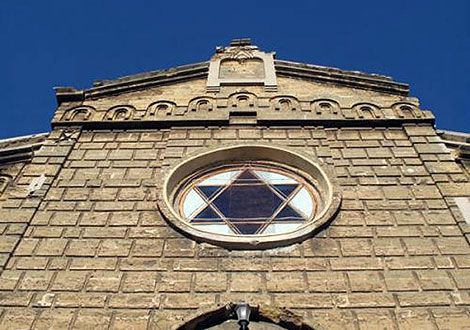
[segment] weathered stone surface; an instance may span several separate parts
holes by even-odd
[[[216,92],[207,94],[205,72],[193,78],[122,91],[113,90],[109,85],[90,91],[95,97],[86,99],[79,105],[94,108],[87,121],[88,129],[75,128],[74,134],[55,128],[30,163],[0,167],[0,179],[7,173],[11,179],[6,187],[0,180],[0,303],[0,328],[154,329],[170,329],[185,319],[230,303],[245,301],[253,305],[289,308],[305,320],[310,319],[329,329],[433,329],[458,328],[469,323],[470,255],[469,226],[457,211],[453,197],[468,197],[470,193],[468,170],[457,163],[432,126],[430,114],[419,110],[416,100],[403,95],[405,88],[384,78],[339,72],[328,70],[328,76],[341,75],[350,79],[348,86],[290,77],[285,71],[277,77],[277,91],[266,91],[262,85],[223,86]],[[291,149],[326,166],[339,185],[343,197],[340,210],[331,222],[301,242],[285,247],[266,250],[230,250],[205,242],[197,242],[169,224],[159,210],[159,196],[165,168],[175,168],[181,160],[218,146],[257,143]],[[77,106],[76,102],[62,101],[53,120],[67,126],[80,125],[67,110]],[[29,197],[26,192],[31,181],[43,174],[47,178],[42,188]],[[236,124],[229,115],[235,111],[252,113],[251,121]],[[135,108],[129,118],[116,117],[115,106]],[[159,113],[153,102],[167,102],[167,113]],[[402,102],[413,109],[410,113],[399,108]],[[360,79],[369,89],[353,87]],[[312,74],[313,67],[296,67]],[[277,104],[280,98],[289,99],[291,103]],[[116,82],[127,86],[128,78]],[[182,73],[177,69],[166,78]],[[161,74],[145,77],[150,81]],[[201,98],[210,104],[197,104]],[[368,103],[372,108],[357,106]],[[285,70],[279,61],[279,70]]]

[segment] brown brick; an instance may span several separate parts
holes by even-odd
[[[311,293],[307,294],[302,294],[302,293],[294,295],[290,294],[283,294],[279,293],[274,295],[274,301],[277,306],[282,306],[286,308],[331,308],[333,305],[332,299],[330,294]]]
[[[109,258],[102,257],[98,258],[73,258],[71,262],[70,269],[75,270],[112,270],[116,268],[117,262],[117,258]]]
[[[389,313],[382,311],[372,311],[370,310],[366,311],[358,310],[356,313],[360,328],[363,329],[391,329],[395,328],[395,324],[394,317]]]
[[[19,243],[15,250],[15,255],[20,256],[25,256],[32,255],[34,250],[38,244],[40,239],[23,238]],[[10,251],[11,252],[14,250]]]
[[[166,270],[169,268],[169,264],[167,260],[152,258],[145,258],[142,257],[138,258],[129,258],[121,259],[120,264],[120,270],[137,271],[142,270],[151,271],[155,271]]]
[[[398,293],[397,296],[399,303],[401,307],[422,306],[445,306],[450,305],[451,301],[448,293],[442,292],[435,292],[429,291],[427,292],[408,292]]]
[[[467,241],[462,237],[447,237],[443,238],[435,238],[437,246],[441,252],[441,253],[446,255],[449,254],[468,254],[470,251],[470,247]]]
[[[79,329],[107,329],[111,321],[111,311],[101,310],[80,310],[77,315],[74,324],[74,328]]]
[[[190,290],[192,273],[178,272],[176,273],[162,273],[159,277],[157,281],[157,290],[160,292],[189,292]]]
[[[348,286],[347,281],[342,272],[307,272],[308,287],[310,292],[345,292],[348,290]]]
[[[372,253],[372,248],[369,240],[367,239],[342,239],[344,240],[340,240],[341,249],[344,256],[370,256]]]
[[[4,270],[0,275],[0,290],[13,290],[16,286],[19,281],[22,274],[22,272],[20,271],[8,270]]]
[[[406,269],[427,269],[434,268],[434,264],[431,258],[423,256],[415,256],[411,257],[389,257],[385,258],[385,263],[389,269],[395,270]]]
[[[16,263],[16,268],[19,269],[45,269],[48,261],[49,259],[45,257],[20,257]]]
[[[139,256],[158,257],[162,255],[164,241],[156,239],[135,239],[131,254],[133,256]]]
[[[447,307],[442,309],[432,309],[432,313],[435,321],[439,329],[458,329],[466,326],[470,321],[470,317],[468,316],[468,312],[462,309],[452,308]]]
[[[406,237],[402,239],[406,248],[406,249],[410,255],[434,255],[438,253],[438,250],[434,243],[432,239],[428,238],[414,238]]]
[[[423,290],[453,290],[455,286],[450,278],[445,271],[441,270],[417,270],[416,273],[419,280],[420,285]]]
[[[94,256],[99,245],[100,241],[96,239],[82,239],[78,240],[72,240],[70,241],[66,251],[66,255],[71,256]]]
[[[195,278],[195,292],[222,292],[227,290],[227,275],[224,273],[219,273],[210,272],[206,273],[196,273]]]
[[[68,241],[65,239],[45,238],[47,239],[42,239],[36,251],[36,255],[43,256],[60,256],[63,254],[66,247]]]
[[[252,273],[232,273],[231,276],[230,291],[235,292],[260,292],[264,287],[261,276],[260,274]]]
[[[469,195],[470,189],[470,182],[461,183],[455,182],[451,182],[453,183],[437,183],[437,185],[439,189],[444,196],[462,196],[464,197]],[[1,222],[1,218],[0,216],[0,220]]]
[[[404,249],[402,245],[400,240],[396,238],[377,238],[372,240],[372,245],[376,256],[385,256],[404,255]]]
[[[384,265],[382,259],[378,258],[368,257],[350,257],[348,258],[338,258],[330,259],[331,268],[334,270],[373,270],[377,269],[378,270],[383,269]]]
[[[85,287],[86,291],[109,292],[117,292],[119,288],[121,282],[122,274],[121,272],[105,271],[94,271],[91,275]]]
[[[206,308],[211,305],[215,302],[215,298],[213,294],[197,294],[175,293],[171,293],[173,294],[168,293],[163,300],[162,304],[164,308],[171,309],[177,309],[200,308],[206,306]]]
[[[71,324],[74,317],[75,311],[73,310],[53,309],[55,310],[45,310],[41,312],[37,319],[35,323],[35,327],[39,329],[68,329],[70,324]]]
[[[0,328],[5,329],[31,329],[35,318],[38,313],[37,311],[22,309],[9,309],[5,311],[5,314],[0,324]]]
[[[34,212],[34,209],[22,209],[18,210],[14,209],[2,210],[0,208],[0,223],[14,223],[12,222],[19,223],[27,223],[31,219]]]
[[[218,267],[219,260],[215,259],[206,259],[202,260],[198,259],[180,259],[174,261],[173,270],[176,271],[203,271],[208,272],[217,271]]]
[[[384,287],[384,283],[379,273],[377,272],[363,271],[358,272],[348,272],[348,276],[351,289],[351,291],[356,292],[383,291]]]
[[[386,286],[389,291],[418,291],[419,287],[417,282],[411,271],[389,271],[383,273],[384,278]]]
[[[150,318],[150,311],[118,311],[114,313],[113,322],[113,329],[147,329],[147,325]]]
[[[395,307],[395,301],[392,294],[384,293],[352,293],[350,294],[339,294],[335,296],[336,304],[339,308],[360,308],[365,307],[369,308],[374,307]]]
[[[278,272],[274,273],[266,273],[267,288],[268,292],[294,292],[305,291],[306,285],[304,277],[302,273],[298,272]]]
[[[133,293],[129,294],[122,294],[112,295],[110,299],[109,306],[113,308],[123,308],[127,309],[132,308],[158,308],[160,305],[161,297],[159,294],[137,293]]]
[[[52,286],[50,290],[63,291],[80,291],[83,287],[84,284],[87,277],[87,272],[79,271],[69,271],[65,272],[59,272],[55,278]]]
[[[164,255],[168,257],[189,257],[194,256],[196,250],[195,246],[195,242],[187,239],[170,239],[166,241],[164,249]]]
[[[105,256],[109,257],[118,256],[128,256],[132,245],[132,241],[125,240],[121,239],[107,239],[103,240],[99,248],[98,253],[99,256]]]
[[[155,287],[156,283],[156,274],[153,272],[129,272],[124,275],[122,286],[122,292],[154,292]]]
[[[45,291],[49,287],[53,274],[52,272],[38,271],[26,271],[23,277],[19,286],[19,290],[38,291]]]
[[[106,299],[106,295],[99,293],[64,293],[60,292],[62,293],[57,293],[56,304],[57,307],[74,307],[95,308],[100,308],[104,307]]]

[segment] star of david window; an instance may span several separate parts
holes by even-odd
[[[183,189],[178,202],[179,212],[186,221],[193,227],[206,232],[225,235],[267,235],[287,233],[292,231],[314,218],[320,203],[319,194],[315,188],[298,175],[286,169],[256,162],[247,164],[225,166],[212,169],[192,179]]]

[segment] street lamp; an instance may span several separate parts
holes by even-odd
[[[249,322],[249,318],[250,316],[251,310],[250,306],[246,303],[240,303],[235,306],[235,311],[237,315],[238,323],[240,326],[239,330],[249,330],[248,326]]]

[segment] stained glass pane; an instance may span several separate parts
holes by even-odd
[[[235,227],[243,234],[248,235],[254,234],[261,228],[263,224],[261,223],[234,223]]]
[[[194,226],[197,228],[206,231],[218,234],[232,235],[235,234],[230,228],[230,227],[224,224],[225,225],[211,224],[206,224],[204,225],[200,225]]]
[[[229,184],[233,177],[234,177],[242,171],[228,171],[226,172],[220,173],[209,177],[200,183],[200,185],[224,185]]]
[[[196,187],[200,190],[203,195],[209,199],[215,195],[220,189],[221,191],[222,186],[198,186]]]
[[[215,212],[211,206],[208,206],[198,214],[196,215],[192,221],[193,223],[198,222],[223,222],[219,215]]]
[[[300,185],[297,184],[288,184],[283,185],[273,185],[273,187],[285,197],[289,197],[292,192]]]
[[[253,184],[237,185],[238,178],[237,181],[225,190],[214,200],[213,204],[229,219],[263,219],[271,217],[276,209],[281,205],[282,201],[267,185],[261,184]]]
[[[313,202],[312,197],[306,188],[302,188],[295,196],[291,201],[290,204],[291,205],[304,214],[304,216],[309,217],[312,215],[313,211]]]
[[[262,171],[256,170],[255,173],[260,177],[267,183],[274,185],[279,184],[295,184],[299,183],[296,180],[285,175],[280,174],[275,172]]]
[[[185,199],[183,211],[186,218],[190,218],[193,213],[197,210],[204,206],[205,204],[204,200],[201,198],[199,194],[194,191],[194,189],[191,189],[189,193],[187,195]]]
[[[273,170],[264,166],[247,165],[237,168],[227,168],[223,170],[215,170],[213,175],[207,174],[201,179],[196,179],[195,187],[189,190],[182,202],[182,213],[188,221],[199,229],[219,234],[256,235],[284,233],[293,230],[312,217],[314,210],[314,200],[306,185],[293,174],[279,169]]]
[[[281,220],[301,220],[305,218],[297,212],[291,207],[288,205],[287,205],[276,215],[275,219],[276,221]]]

